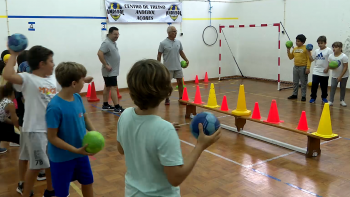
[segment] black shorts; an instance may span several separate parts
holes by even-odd
[[[3,122],[0,122],[0,126],[1,130],[0,135],[0,141],[4,141],[11,142],[19,144],[20,142],[20,135],[16,133],[14,129],[14,125]]]
[[[108,87],[118,86],[117,85],[117,76],[114,76],[110,77],[103,77],[105,82],[105,86]]]

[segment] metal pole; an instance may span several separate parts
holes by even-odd
[[[268,143],[283,147],[291,150],[305,154],[306,154],[307,150],[304,148],[302,148],[295,146],[269,138],[256,134],[242,130],[238,132],[236,128],[227,125],[221,124],[221,127],[224,129],[226,129],[243,135],[257,139]]]

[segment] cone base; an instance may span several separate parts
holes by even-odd
[[[303,131],[308,131],[309,129],[310,128],[304,129],[295,128],[298,130]]]
[[[88,102],[97,102],[101,100],[97,98],[95,99],[88,99]]]
[[[270,123],[273,124],[277,124],[285,122],[282,120],[281,120],[278,122],[271,122],[267,120],[264,120],[264,122]]]
[[[227,110],[219,109],[222,111],[228,112],[229,110],[228,108]]]
[[[261,117],[257,118],[259,117],[252,117],[252,119],[261,120]]]
[[[313,132],[315,133],[311,133],[314,135],[325,138],[330,138],[338,136],[338,134],[334,134],[328,135],[320,134],[317,132]]]
[[[205,107],[212,108],[217,108],[221,106],[218,105],[214,106],[204,105]]]
[[[240,116],[250,116],[252,112],[249,110],[242,111],[234,110],[231,112],[233,115]]]

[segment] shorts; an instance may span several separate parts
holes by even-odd
[[[37,170],[42,169],[50,168],[50,164],[47,152],[47,143],[48,145],[47,133],[43,132],[21,132],[20,139],[20,151],[19,160],[24,160],[29,161],[29,169]]]
[[[117,76],[113,76],[111,77],[103,77],[105,82],[105,86],[108,87],[113,87],[118,85],[117,82]]]
[[[170,75],[170,78],[173,79],[173,78],[176,79],[182,79],[183,78],[183,74],[182,70],[171,70],[173,71],[169,71]]]
[[[76,158],[75,159],[63,162],[54,162],[50,161],[51,167],[51,171],[53,187],[55,190],[55,195],[58,197],[67,197],[69,194],[70,183],[77,180],[80,184],[84,185],[88,185],[94,182],[91,168],[88,156]]]

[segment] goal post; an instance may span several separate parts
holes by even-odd
[[[243,77],[237,75],[229,77],[225,76],[221,76],[223,72],[221,63],[222,57],[222,38],[223,34],[225,36],[223,33],[224,28],[239,28],[237,29],[244,28],[255,28],[262,27],[260,28],[269,27],[276,27],[276,29],[278,33],[278,39],[276,39],[278,52],[276,55],[277,57],[276,65],[277,63],[277,75],[275,79],[270,79],[255,77],[243,76],[244,78],[260,80],[277,82],[277,90],[289,89],[292,88],[292,82],[282,81],[281,80],[281,68],[280,70],[281,60],[280,56],[281,52],[281,43],[280,39],[281,29],[281,24],[279,23],[275,23],[271,24],[260,24],[240,25],[229,25],[227,26],[223,25],[219,25],[219,61],[218,65],[219,69],[219,80],[223,80],[227,79],[238,78]]]

